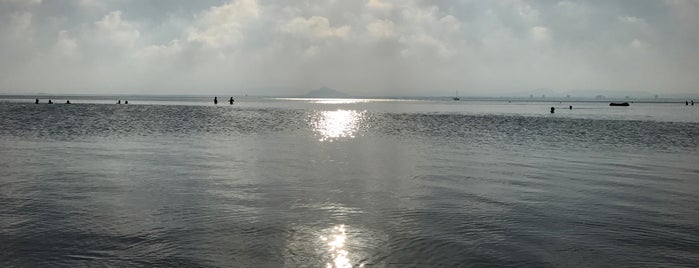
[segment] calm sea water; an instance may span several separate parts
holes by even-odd
[[[0,267],[162,266],[211,267],[449,267],[487,266],[542,267],[620,267],[697,266],[699,255],[699,107],[674,104],[635,104],[630,107],[610,107],[600,103],[568,103],[378,100],[242,99],[232,106],[224,102],[215,107],[208,99],[135,99],[128,105],[114,105],[112,100],[71,99],[72,104],[32,104],[30,100],[0,101]],[[554,115],[548,112],[549,106],[559,107]]]

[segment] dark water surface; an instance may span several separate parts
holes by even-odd
[[[694,267],[699,261],[699,128],[695,110],[677,118],[675,107],[647,105],[648,110],[609,110],[601,105],[549,115],[544,104],[507,106],[504,112],[489,113],[487,104],[472,108],[443,104],[392,101],[319,103],[310,100],[280,101],[217,106],[164,104],[118,105],[99,104],[47,105],[0,102],[0,267],[162,266],[213,267],[458,267],[479,266],[550,267],[648,267],[669,266]]]

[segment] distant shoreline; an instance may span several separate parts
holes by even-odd
[[[330,98],[316,98],[304,96],[246,96],[232,95],[233,98],[242,100],[247,99],[297,99],[301,100],[306,99],[374,99],[397,100],[449,101],[457,102],[472,101],[494,101],[517,102],[543,102],[552,103],[556,102],[577,103],[599,103],[618,102],[620,101],[634,103],[683,103],[692,98],[661,98],[655,99],[641,98],[637,99],[615,98],[600,99],[592,98],[541,98],[519,97],[461,97],[461,100],[455,101],[449,96],[353,96]],[[37,98],[42,99],[65,99],[88,100],[108,100],[129,99],[152,100],[160,100],[189,99],[196,100],[200,99],[205,100],[214,96],[225,97],[230,97],[227,95],[207,95],[173,94],[169,95],[137,94],[0,94],[0,99],[11,100],[18,100],[22,99],[33,100]]]

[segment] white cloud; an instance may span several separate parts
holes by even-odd
[[[104,9],[106,8],[108,4],[106,1],[92,0],[73,0],[75,4],[79,7],[83,9],[89,10],[90,9]]]
[[[9,28],[10,36],[15,39],[19,40],[30,41],[32,40],[33,30],[32,23],[33,15],[28,12],[23,12],[19,13],[14,13],[10,15],[9,22]]]
[[[245,38],[244,31],[245,24],[260,17],[261,10],[256,0],[239,0],[234,2],[225,4],[220,6],[215,6],[198,16],[193,26],[187,29],[186,41],[200,43],[210,47],[219,48],[229,46],[237,45]]]
[[[370,35],[381,38],[391,37],[395,36],[394,27],[394,23],[389,20],[375,20],[367,25],[366,28]]]
[[[77,55],[78,51],[78,45],[76,40],[69,35],[68,31],[63,30],[59,32],[59,33],[55,43],[54,47],[58,55],[68,57],[73,57]]]
[[[617,20],[624,24],[629,26],[630,27],[634,27],[639,30],[647,33],[651,31],[651,27],[650,26],[644,18],[642,18],[634,16],[620,16],[616,18],[618,19]]]
[[[121,45],[129,47],[133,47],[140,37],[140,33],[134,25],[121,19],[121,11],[117,10],[109,13],[100,20],[94,23],[94,24],[99,35],[105,36],[112,41],[114,45]]]
[[[419,34],[415,35],[402,36],[399,40],[400,42],[405,48],[400,52],[404,57],[421,59],[433,57],[437,57],[440,59],[448,59],[456,53],[455,50],[450,47],[444,42],[426,34]]]
[[[535,26],[530,29],[530,34],[532,38],[535,42],[539,42],[546,43],[551,42],[551,35],[550,31],[547,27],[541,26]]]
[[[441,11],[437,6],[429,5],[423,5],[412,3],[404,4],[397,8],[400,10],[397,25],[391,25],[400,46],[399,50],[402,57],[421,60],[430,59],[440,61],[453,60],[458,51],[458,46],[464,36],[460,32],[462,24],[459,19],[452,15]]]
[[[179,55],[184,49],[181,41],[177,40],[174,40],[164,45],[151,45],[147,46],[139,51],[140,52],[139,56],[142,56],[146,58],[166,58]]]
[[[307,47],[303,52],[304,57],[312,57],[316,56],[319,52],[319,47],[314,45]]]
[[[20,5],[27,6],[38,5],[42,3],[42,0],[0,0],[0,4],[7,4]]]
[[[699,4],[695,1],[670,0],[631,8],[629,3],[616,1],[592,4],[582,1],[561,1],[557,2],[513,0],[488,1],[380,0],[348,1],[274,1],[232,0],[210,6],[204,1],[156,1],[146,6],[140,1],[110,1],[76,0],[57,9],[54,2],[0,0],[0,70],[7,79],[0,80],[0,88],[31,88],[36,90],[75,89],[76,84],[89,88],[110,87],[142,92],[149,88],[161,88],[163,93],[179,92],[188,93],[191,88],[234,90],[236,83],[252,88],[306,89],[326,85],[354,93],[370,95],[410,94],[431,95],[431,88],[492,88],[511,91],[535,87],[562,88],[621,88],[642,85],[644,90],[659,88],[695,90],[699,80],[693,73],[699,68],[699,26]],[[650,79],[651,69],[664,69],[663,79]],[[76,82],[74,73],[87,78]],[[289,94],[282,90],[268,94]]]
[[[401,11],[402,17],[416,24],[421,25],[432,23],[436,20],[440,11],[437,6],[429,6],[423,7],[415,5],[405,5],[401,7]]]
[[[617,17],[617,19],[622,22],[632,24],[645,24],[645,20],[642,18],[637,17],[633,16],[621,16]]]
[[[381,11],[389,11],[393,9],[393,5],[391,3],[387,3],[383,2],[380,0],[368,0],[366,4],[366,5],[369,9]]]
[[[636,49],[640,49],[646,47],[647,45],[647,44],[643,42],[638,39],[634,39],[629,43],[629,47]]]
[[[351,30],[351,26],[331,27],[328,18],[320,16],[313,16],[307,19],[299,17],[293,19],[284,25],[280,26],[282,31],[291,34],[308,37],[314,39],[320,39],[332,37],[346,38]]]
[[[440,24],[444,26],[446,30],[453,31],[458,31],[461,27],[461,22],[455,17],[451,15],[447,15],[439,19]]]
[[[518,13],[525,21],[533,23],[537,21],[538,21],[540,12],[531,6],[527,4],[523,4],[517,7],[517,9]]]

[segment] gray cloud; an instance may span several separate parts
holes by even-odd
[[[270,0],[196,1],[126,1],[64,0],[40,1],[0,0],[0,93],[131,93],[162,94],[166,93],[295,94],[325,85],[359,95],[443,95],[458,90],[464,94],[500,93],[543,88],[577,92],[592,89],[643,91],[664,93],[697,92],[699,61],[699,2],[690,0],[644,1],[419,1],[378,0],[356,1],[274,1]]]

